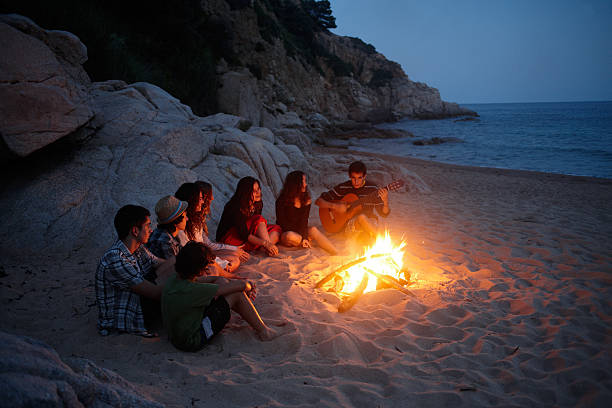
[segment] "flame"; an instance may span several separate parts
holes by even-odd
[[[373,246],[366,248],[362,257],[369,257],[379,254],[388,254],[388,256],[368,259],[362,263],[349,268],[341,274],[344,283],[342,287],[339,291],[343,293],[350,293],[356,290],[362,281],[364,274],[368,274],[364,267],[383,275],[388,275],[399,280],[404,278],[401,274],[403,264],[404,250],[406,243],[403,239],[398,245],[394,245],[388,230],[385,230],[384,234],[378,235]],[[377,278],[369,274],[368,279],[368,284],[364,293],[376,290],[377,284]]]

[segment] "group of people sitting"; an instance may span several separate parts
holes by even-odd
[[[216,233],[216,242],[209,238],[207,224],[211,203],[214,199],[212,185],[203,181],[182,184],[174,194],[160,198],[155,207],[157,227],[152,231],[150,211],[141,206],[127,205],[119,209],[113,222],[119,238],[102,257],[95,274],[95,286],[98,309],[98,330],[103,336],[115,332],[126,332],[148,337],[157,336],[151,329],[161,317],[173,346],[186,351],[198,351],[216,334],[221,331],[230,318],[230,310],[237,312],[255,331],[261,340],[270,340],[279,334],[278,330],[264,323],[252,302],[256,294],[256,283],[237,276],[235,271],[254,251],[263,250],[268,256],[276,256],[279,250],[277,245],[310,248],[312,240],[330,254],[337,254],[337,249],[324,233],[308,223],[311,201],[306,175],[299,170],[288,174],[276,203],[276,224],[269,223],[262,215],[261,184],[252,176],[240,179],[233,195],[225,205]],[[375,197],[364,202],[342,228],[347,233],[375,236],[377,228],[377,213],[385,218],[389,213],[388,191],[366,181],[366,167],[361,161],[349,165],[349,180],[320,195],[315,202],[320,208],[335,211],[339,214],[346,213],[350,206],[341,200],[349,194],[359,197]]]

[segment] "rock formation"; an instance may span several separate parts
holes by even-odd
[[[147,83],[126,84],[122,80],[88,83],[87,76],[76,59],[71,59],[71,78],[80,78],[79,88],[83,93],[82,106],[75,103],[74,111],[87,110],[91,112],[85,125],[75,126],[65,138],[31,153],[27,158],[4,163],[0,211],[11,216],[4,219],[0,228],[0,239],[19,245],[2,245],[1,254],[15,256],[51,254],[65,256],[82,248],[99,252],[111,245],[115,235],[112,220],[118,208],[131,202],[152,209],[160,197],[174,193],[181,183],[202,179],[211,182],[215,191],[210,224],[212,234],[224,204],[233,193],[238,180],[245,176],[254,176],[262,182],[264,215],[274,221],[274,203],[286,174],[291,170],[300,169],[308,173],[311,186],[321,186],[320,170],[344,174],[346,164],[330,163],[312,157],[312,138],[296,128],[289,127],[272,130],[261,127],[252,127],[248,119],[222,113],[206,117],[197,117],[190,108],[158,87]],[[5,16],[3,22],[27,38],[36,32],[43,36],[49,34],[26,18]],[[42,66],[50,66],[58,60],[58,50],[47,47],[36,60]],[[71,41],[75,50],[62,51],[66,56],[85,48],[82,43]],[[67,131],[60,123],[47,123],[49,133],[56,133],[57,128]],[[25,83],[31,83],[27,66],[18,74]],[[4,102],[20,110],[21,99],[8,99]],[[48,105],[48,116],[54,116],[57,110]],[[27,141],[30,134],[25,130],[19,137]],[[14,123],[6,119],[7,127]]]
[[[0,332],[0,394],[2,398],[2,406],[13,407],[129,407],[158,408],[163,406],[144,397],[128,382],[113,372],[97,366],[89,360],[78,358],[70,358],[62,361],[56,351],[46,344],[28,337],[18,336]]]
[[[90,79],[80,66],[87,58],[86,48],[72,33],[42,30],[24,17],[14,16],[0,16],[0,47],[2,54],[0,61],[0,133],[3,143],[0,147],[0,157],[14,155],[23,157],[44,146],[74,131],[89,121],[94,115],[88,100],[87,86]]]

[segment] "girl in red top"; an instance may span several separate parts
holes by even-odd
[[[216,238],[218,242],[238,246],[244,245],[243,249],[250,251],[263,247],[268,255],[276,256],[279,250],[275,244],[280,240],[281,229],[278,225],[268,224],[265,218],[261,216],[263,205],[259,180],[252,177],[244,177],[238,183],[235,193],[225,206],[217,229]]]

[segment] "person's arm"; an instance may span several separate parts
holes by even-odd
[[[337,186],[333,189],[323,193],[319,196],[315,202],[315,204],[321,208],[326,208],[343,213],[349,208],[345,203],[340,201],[343,197],[336,191],[339,186]]]
[[[242,280],[233,280],[227,283],[219,285],[216,295],[222,296],[237,292],[248,291],[252,289],[252,285],[250,281]]]
[[[301,207],[298,211],[299,215],[297,232],[301,235],[303,240],[309,240],[308,233],[308,221],[310,212],[311,204],[306,205]]]
[[[174,267],[176,259],[175,256],[171,256],[170,258],[159,263],[155,265],[155,269],[157,276],[157,283],[163,286],[166,280],[176,272]]]
[[[256,287],[254,283],[250,281],[245,280],[239,281],[233,280],[228,283],[220,285],[217,291],[216,295],[222,296],[233,293],[240,292],[244,292],[252,301],[256,296]]]
[[[130,289],[133,292],[139,295],[152,299],[156,300],[160,300],[162,295],[163,287],[162,285],[156,285],[144,279],[141,283],[131,286]]]
[[[389,191],[385,188],[382,188],[378,190],[378,196],[381,202],[376,205],[376,209],[379,214],[383,217],[387,217],[388,216],[390,212],[388,195]]]
[[[215,242],[211,240],[210,239],[207,235],[202,232],[202,243],[210,249],[214,251],[225,250],[231,250],[236,251],[234,250],[240,249],[237,246],[226,244]]]
[[[247,241],[254,245],[262,246],[267,249],[271,244],[272,246],[271,242],[252,234],[248,234]]]
[[[276,224],[280,226],[283,232],[291,230],[291,225],[293,224],[291,218],[289,205],[287,202],[279,200],[276,201]]]

